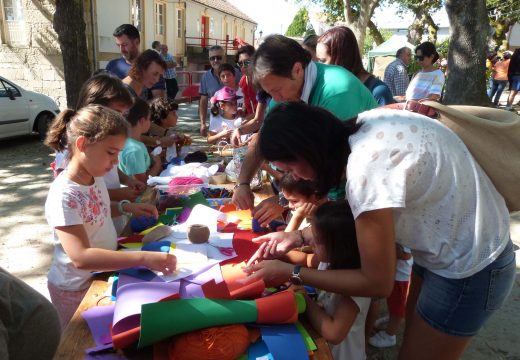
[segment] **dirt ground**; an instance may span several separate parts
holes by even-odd
[[[53,153],[40,142],[36,136],[29,136],[0,141],[0,216],[2,220],[0,224],[0,266],[22,279],[47,297],[46,276],[52,257],[53,250],[50,231],[45,220],[44,205],[49,185],[53,179],[49,165],[53,158]],[[517,276],[513,291],[507,302],[491,319],[479,334],[473,340],[462,358],[468,360],[520,360],[520,346],[518,342],[518,333],[520,327],[520,254],[517,250]],[[198,121],[194,120],[197,107],[193,105],[182,105],[179,113],[180,117],[179,127],[186,132],[195,133],[198,128]],[[369,359],[396,359],[397,349],[380,350],[369,348]],[[511,230],[512,238],[516,245],[520,245],[520,213],[511,215]]]

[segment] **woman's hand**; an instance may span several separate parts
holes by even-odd
[[[261,244],[257,251],[256,251],[246,264],[249,266],[257,261],[264,259],[280,257],[289,251],[297,247],[302,245],[300,236],[298,232],[285,232],[282,231],[271,233],[255,238],[251,241]]]
[[[177,259],[173,254],[161,252],[145,252],[144,263],[145,266],[152,270],[161,272],[166,275],[166,274],[170,274],[174,272],[176,268]]]
[[[255,264],[249,265],[242,270],[248,274],[246,280],[248,283],[262,279],[268,287],[271,286],[278,286],[288,281],[292,273],[294,266],[293,264],[288,263],[278,260],[265,260]]]
[[[242,210],[253,209],[254,205],[254,195],[251,190],[250,186],[244,185],[240,185],[233,191],[232,202],[237,207]]]
[[[278,204],[278,199],[275,195],[271,197],[266,199],[261,202],[253,209],[252,214],[254,218],[258,220],[259,224],[263,227],[267,227],[270,222],[275,219],[280,218],[284,210],[282,206]]]
[[[126,185],[127,185],[127,187],[139,192],[143,192],[146,188],[146,184],[138,180],[131,177],[128,177]]]
[[[154,205],[141,203],[131,203],[127,204],[122,205],[125,207],[122,209],[133,214],[131,215],[138,216],[144,216],[158,218],[158,213],[157,209]]]

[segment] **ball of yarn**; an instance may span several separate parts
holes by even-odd
[[[174,337],[170,343],[168,351],[170,360],[198,360],[202,359],[209,360],[233,360],[244,354],[248,347],[250,342],[249,334],[246,326],[239,324],[231,325],[208,328],[187,333]]]

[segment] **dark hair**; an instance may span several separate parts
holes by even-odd
[[[408,49],[410,48],[406,47],[403,47],[399,49],[398,49],[395,56],[396,58],[400,58],[401,55]]]
[[[213,51],[217,51],[219,50],[223,51],[224,50],[222,46],[218,45],[214,45],[209,48],[209,52]]]
[[[303,160],[309,163],[315,173],[316,195],[323,196],[334,186],[338,185],[343,177],[348,156],[351,153],[347,138],[359,128],[353,121],[342,122],[330,112],[322,108],[312,106],[299,102],[286,102],[278,105],[267,114],[260,132],[258,149],[261,155],[266,161],[278,161],[293,162],[299,160]]]
[[[221,63],[223,64],[219,65],[217,72],[218,77],[220,77],[222,71],[228,71],[231,72],[235,77],[235,67],[232,65],[228,63]]]
[[[68,148],[70,157],[74,149],[73,145],[79,136],[85,136],[89,144],[93,144],[103,140],[108,136],[121,135],[128,136],[129,128],[129,124],[120,113],[100,105],[90,104],[76,111],[69,109],[62,111],[55,119],[52,123],[44,143],[56,151],[62,151]]]
[[[298,42],[282,35],[269,35],[259,47],[253,57],[253,76],[256,82],[262,79],[266,76],[270,74],[287,78],[291,78],[294,64],[300,62],[305,69],[311,60],[311,56],[309,52],[302,48]]]
[[[238,49],[236,54],[235,57],[235,62],[238,63],[240,55],[242,54],[246,54],[250,56],[251,57],[253,56],[255,52],[255,48],[251,45],[244,45]]]
[[[138,29],[134,26],[130,24],[123,24],[119,26],[114,30],[113,35],[114,37],[118,37],[124,35],[125,35],[130,39],[139,39],[140,41],[140,35]]]
[[[165,71],[167,68],[167,64],[156,51],[149,49],[141,53],[134,61],[129,69],[128,74],[131,78],[139,81],[141,78],[143,72],[154,62],[161,66]]]
[[[133,103],[133,99],[131,95],[120,79],[108,73],[101,73],[91,77],[81,87],[78,97],[78,101],[76,105],[76,110],[90,104],[97,104],[109,107],[111,103],[117,102],[122,103],[130,107]]]
[[[178,104],[173,100],[169,98],[156,98],[151,102],[150,107],[151,120],[155,123],[161,125],[163,120],[167,118],[169,113],[172,111],[178,111]]]
[[[312,49],[315,53],[318,40],[319,37],[315,34],[309,34],[303,38],[302,45],[307,47],[311,49]]]
[[[308,198],[309,197],[316,194],[316,187],[314,183],[310,181],[301,179],[295,180],[293,176],[289,173],[285,173],[279,182],[279,186],[280,190],[288,192],[302,195]]]
[[[355,36],[351,29],[345,26],[338,26],[330,29],[324,33],[319,37],[318,42],[324,45],[327,49],[328,54],[331,58],[331,64],[338,65],[343,67],[353,73],[357,77],[368,73],[364,68],[356,37]]]
[[[417,53],[418,50],[421,50],[423,56],[425,56],[429,57],[433,55],[433,57],[432,64],[436,62],[439,58],[439,54],[437,52],[434,44],[430,42],[424,42],[422,43],[416,47],[415,52]]]
[[[147,102],[139,98],[136,98],[134,104],[126,116],[126,120],[134,127],[136,126],[141,118],[147,118],[149,115],[150,111],[150,107]]]
[[[350,207],[347,201],[342,200],[340,201],[329,201],[319,206],[316,210],[313,220],[314,231],[317,238],[315,242],[323,245],[327,256],[327,260],[330,264],[330,269],[357,269],[361,267],[361,263],[356,234],[355,221]]]
[[[153,49],[158,50],[156,49],[157,47],[157,46],[161,44],[160,41],[154,40],[156,41],[153,41],[151,45],[152,49]]]

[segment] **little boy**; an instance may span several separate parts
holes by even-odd
[[[147,103],[141,99],[136,98],[133,107],[130,109],[126,118],[132,127],[130,136],[127,140],[123,149],[119,155],[119,167],[127,176],[136,178],[138,180],[146,183],[148,176],[156,176],[162,171],[162,164],[160,155],[153,156],[153,164],[151,164],[151,159],[146,146],[141,140],[141,135],[149,130],[151,124],[149,107]]]
[[[238,85],[236,79],[235,72],[235,68],[231,64],[225,63],[220,65],[217,71],[217,74],[223,86],[228,87],[234,90],[237,96],[237,109],[241,117],[243,116],[242,111],[244,104],[244,98],[242,90]]]

